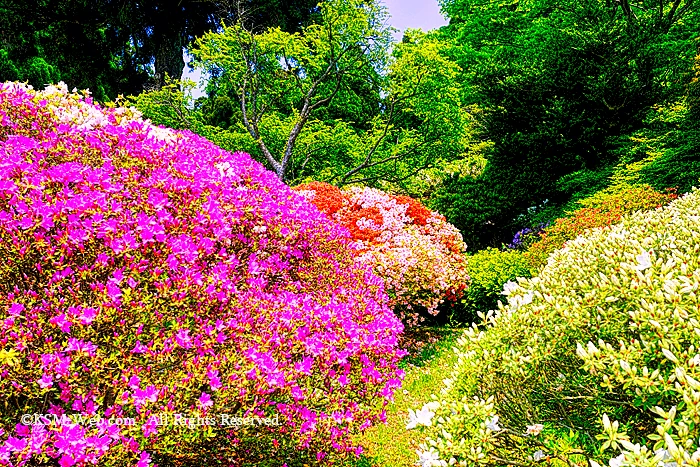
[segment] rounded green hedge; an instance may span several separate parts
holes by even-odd
[[[478,311],[486,311],[496,308],[499,300],[505,301],[505,297],[502,293],[504,284],[519,277],[531,277],[527,261],[519,251],[503,251],[493,248],[489,248],[478,252],[468,257],[468,274],[471,279],[470,284],[461,302],[462,306],[459,316],[460,320],[468,322],[473,321],[477,316]]]

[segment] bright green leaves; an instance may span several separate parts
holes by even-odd
[[[18,365],[19,361],[17,357],[18,355],[17,351],[13,349],[9,350],[0,350],[0,365],[6,365],[13,366]]]

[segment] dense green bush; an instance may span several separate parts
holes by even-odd
[[[664,124],[665,131],[660,139],[662,154],[643,167],[640,174],[642,181],[658,189],[662,187],[675,186],[682,193],[688,192],[695,186],[699,186],[700,174],[700,54],[695,59],[694,75],[689,84],[685,95],[683,99],[670,105],[657,108],[655,113],[657,125]]]
[[[700,186],[700,130],[684,131],[686,142],[680,147],[669,150],[660,158],[642,169],[642,180],[658,189],[665,186],[676,186],[681,193],[690,191],[694,187]]]
[[[660,209],[632,214],[615,226],[596,229],[568,243],[567,248],[556,251],[538,277],[507,284],[508,304],[484,315],[484,323],[465,332],[456,349],[459,358],[439,397],[423,411],[421,422],[435,414],[421,457],[432,465],[534,465],[550,459],[554,465],[658,466],[697,465],[700,454],[700,321],[700,191],[695,191]]]
[[[501,251],[492,247],[478,252],[468,258],[468,273],[472,281],[462,301],[463,307],[463,316],[458,316],[462,321],[469,322],[474,321],[478,311],[485,312],[496,308],[499,300],[506,298],[501,294],[504,283],[514,280],[518,277],[530,277],[529,269],[526,261],[521,252],[517,251]]]

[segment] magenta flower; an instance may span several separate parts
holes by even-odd
[[[311,357],[306,357],[300,362],[295,363],[295,369],[299,372],[303,374],[311,374],[311,370],[313,363],[314,359]]]
[[[66,352],[74,351],[77,352],[83,352],[94,357],[97,346],[89,342],[85,342],[81,340],[74,338],[68,338],[68,344],[65,349]]]
[[[138,389],[140,386],[140,378],[137,376],[135,375],[131,377],[128,382],[128,386],[132,389]]]
[[[147,467],[151,464],[150,456],[147,452],[143,451],[140,455],[138,463],[137,462],[136,467]]]
[[[76,464],[76,460],[71,456],[67,454],[63,454],[60,459],[59,462],[60,467],[71,467]]]
[[[17,303],[12,303],[9,308],[8,312],[10,316],[18,316],[23,312],[25,308],[23,304]]]
[[[39,385],[42,389],[46,389],[52,386],[53,382],[52,378],[48,374],[44,374],[38,381]]]
[[[131,351],[131,353],[137,354],[146,352],[148,348],[139,341],[137,341],[134,347]]]
[[[66,333],[70,333],[70,328],[72,324],[71,322],[67,320],[66,315],[63,313],[54,317],[48,321],[56,326],[62,331]]]
[[[204,409],[207,409],[213,406],[213,402],[209,394],[203,392],[198,400],[199,400],[200,407]]]
[[[207,372],[207,376],[209,379],[209,384],[212,390],[216,391],[222,387],[222,385],[221,381],[219,377],[219,372],[217,371],[209,371]]]
[[[133,395],[134,404],[136,407],[140,407],[144,405],[148,402],[156,402],[158,397],[156,387],[152,385],[143,390],[139,389],[135,389]]]
[[[11,437],[6,440],[5,445],[11,452],[20,452],[24,450],[27,445],[27,441],[24,439],[20,439]]]
[[[186,349],[192,348],[192,340],[189,334],[189,329],[180,329],[177,333],[175,337],[177,344]]]

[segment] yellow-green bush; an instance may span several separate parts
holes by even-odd
[[[423,408],[422,419],[433,418],[421,456],[423,465],[533,465],[549,460],[554,465],[666,466],[700,464],[700,298],[700,191],[694,191],[665,207],[624,217],[618,225],[595,229],[569,242],[567,248],[555,251],[538,277],[507,284],[508,304],[486,314],[482,326],[475,325],[460,338],[456,350],[460,357],[436,402]]]
[[[505,296],[501,294],[503,288],[503,284],[518,277],[530,277],[527,262],[520,251],[502,251],[492,248],[480,251],[469,257],[467,270],[471,281],[462,301],[464,315],[459,316],[468,319],[476,318],[477,311],[486,311],[495,308],[499,300],[505,301]]]

